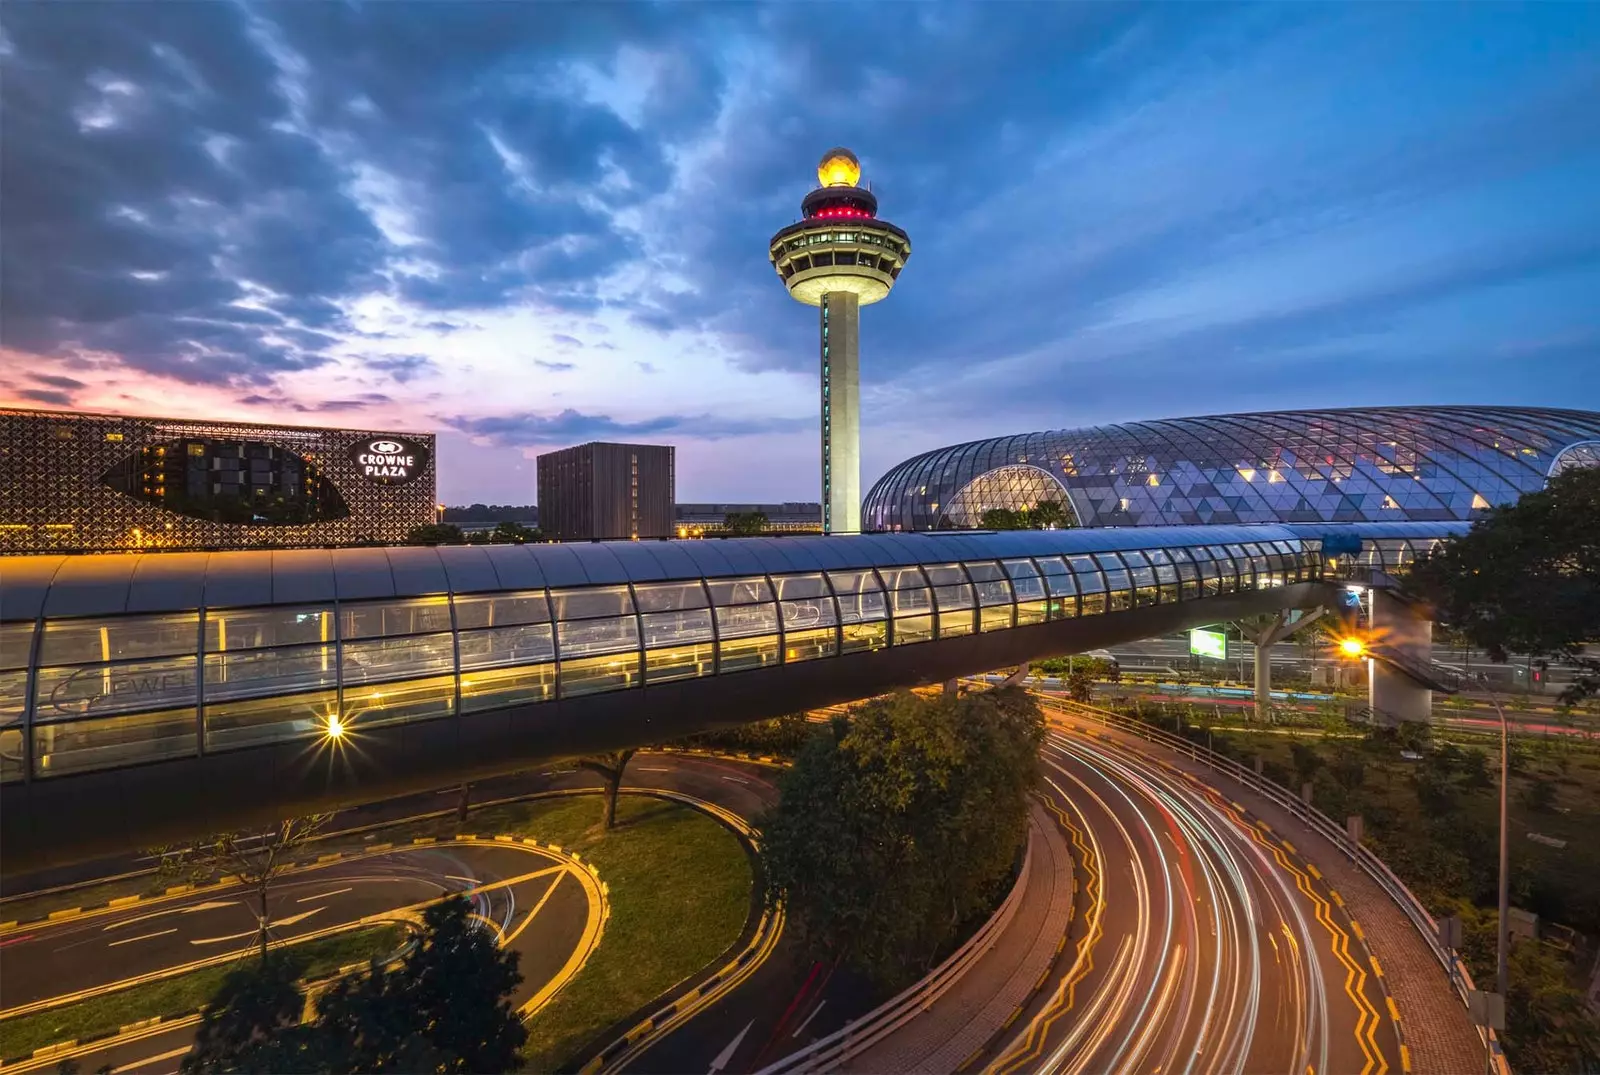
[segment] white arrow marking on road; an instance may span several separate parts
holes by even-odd
[[[237,901],[208,901],[197,904],[154,912],[129,919],[122,920],[103,927],[103,931],[107,931],[128,926],[172,914],[186,914],[234,906]]]
[[[194,939],[189,942],[193,945],[201,945],[218,943],[250,937],[258,936],[259,928],[235,934],[219,937],[200,939]],[[288,926],[304,920],[326,908],[318,907],[297,915],[292,915],[268,924],[268,928]]]
[[[118,946],[167,935],[177,932],[176,928],[166,930],[144,935],[108,942],[108,947],[113,947]]]
[[[730,1062],[737,1049],[753,1024],[753,1018],[713,1061],[709,1070],[709,1075],[713,1075],[725,1069]]]
[[[826,1004],[825,998],[799,1026],[793,1035],[794,1038],[799,1038],[800,1035]]]

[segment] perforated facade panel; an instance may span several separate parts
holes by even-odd
[[[0,553],[313,547],[402,542],[413,528],[433,521],[435,500],[434,435],[390,431],[304,428],[241,423],[0,409]]]

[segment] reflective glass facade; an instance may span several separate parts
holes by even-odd
[[[768,539],[603,544],[18,558],[10,559],[0,593],[0,643],[0,782],[40,779],[293,741],[320,742],[335,718],[355,743],[366,728],[514,708],[536,729],[540,703],[699,677],[756,674],[765,669],[1307,581],[1322,577],[1318,542],[1281,526]]]
[[[1042,500],[1058,499],[1068,506],[1074,525],[1089,527],[1156,525],[1470,520],[1486,509],[1542,487],[1552,469],[1600,460],[1600,413],[1538,408],[1424,407],[1274,412],[1175,419],[1002,437],[939,449],[902,462],[877,482],[864,499],[862,526],[868,531],[925,530],[977,527],[985,509],[1030,507]]]

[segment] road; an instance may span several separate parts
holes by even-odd
[[[1066,945],[1040,995],[984,1060],[993,1072],[1282,1072],[1288,1075],[1400,1071],[1399,1041],[1368,953],[1345,913],[1317,877],[1216,793],[1207,794],[1151,759],[1056,722],[1042,754],[1047,801],[1070,834],[1078,857],[1079,894]]]
[[[569,947],[583,931],[586,910],[580,885],[566,883],[567,862],[547,852],[521,845],[483,846],[451,844],[386,851],[288,873],[272,885],[267,898],[271,941],[288,944],[345,930],[458,891],[471,895],[475,912],[504,932],[526,935],[528,955]],[[16,1016],[54,999],[76,998],[202,966],[229,962],[254,950],[257,940],[256,895],[235,885],[29,927],[0,938],[0,1017]]]
[[[462,845],[451,843],[368,854],[286,877],[268,903],[277,936],[294,936],[456,890],[476,890],[477,909],[523,954],[521,968],[528,978],[513,1001],[520,1005],[552,981],[585,931],[585,896],[565,872],[551,884],[551,854],[521,845]],[[256,916],[233,895],[227,907],[207,906],[227,901],[214,889],[180,898],[16,930],[0,940],[0,997],[6,1008],[174,966],[200,946],[190,942],[218,938],[219,953],[248,950]],[[625,791],[672,791],[709,802],[742,817],[754,817],[776,797],[771,768],[720,759],[640,752],[628,766]],[[67,1054],[86,1072],[108,1065],[119,1073],[170,1075],[188,1050],[194,1033],[192,1020],[33,1062],[5,1065],[5,1072],[53,1071]],[[453,811],[459,791],[448,790],[372,804],[338,815],[331,828],[342,832]],[[594,775],[568,768],[551,768],[473,785],[473,801],[478,806],[546,792],[596,786]],[[763,1015],[773,1004],[771,990],[797,973],[791,952],[783,944],[725,1003]],[[674,1055],[714,1057],[726,1044],[712,1020],[698,1016],[659,1044]],[[140,855],[100,863],[102,875],[139,868]],[[51,887],[58,878],[42,876],[22,880],[33,890]],[[534,918],[531,912],[547,890],[551,897]],[[70,977],[55,972],[60,958]]]

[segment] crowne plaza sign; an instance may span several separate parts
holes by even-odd
[[[428,463],[429,451],[424,445],[405,437],[384,435],[361,440],[350,449],[350,458],[363,478],[378,484],[391,485],[405,485],[420,475]]]

